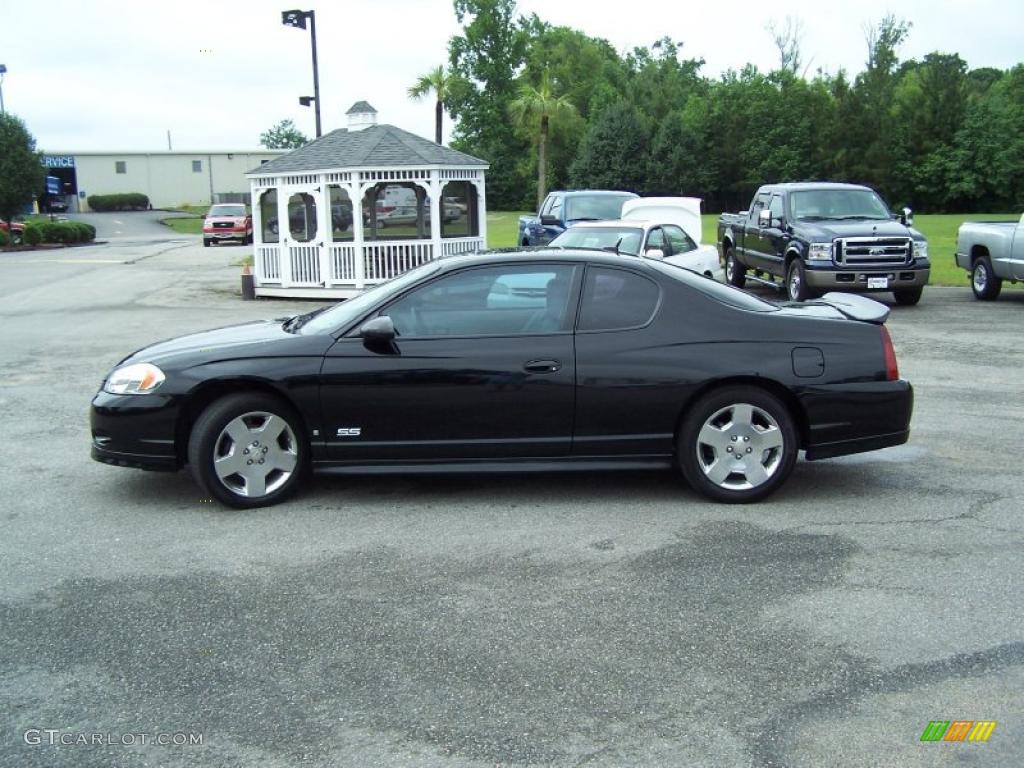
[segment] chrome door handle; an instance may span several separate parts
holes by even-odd
[[[525,371],[532,372],[550,373],[559,371],[561,367],[560,361],[554,360],[533,360],[525,363],[523,367]]]

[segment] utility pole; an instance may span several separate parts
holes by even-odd
[[[316,136],[318,138],[322,135],[317,50],[315,20],[315,11],[290,10],[282,12],[282,25],[291,26],[298,28],[306,29],[306,22],[308,18],[311,37],[314,95],[299,97],[300,105],[309,106],[311,102],[315,102],[314,106],[315,110]]]

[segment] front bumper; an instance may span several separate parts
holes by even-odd
[[[803,445],[808,461],[870,451],[906,443],[909,438],[910,422],[913,410],[913,388],[907,380],[853,383],[808,388],[798,396],[807,417],[807,429]]]
[[[882,292],[923,287],[929,283],[930,268],[914,268],[910,267],[875,269],[839,270],[830,268],[818,269],[807,267],[805,271],[807,285],[812,288],[825,291],[829,290],[865,292],[874,291]],[[887,278],[887,288],[868,288],[868,278]]]
[[[238,239],[245,240],[250,233],[246,230],[238,230],[216,229],[218,230],[203,231],[203,237],[207,239]]]
[[[114,395],[101,391],[94,397],[90,411],[90,422],[92,442],[91,457],[103,463],[145,469],[174,471],[184,463],[176,445],[176,427],[180,410],[176,397],[156,394],[138,396]]]

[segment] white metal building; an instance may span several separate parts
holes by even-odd
[[[446,147],[390,125],[376,123],[376,112],[367,102],[357,102],[349,111],[349,127],[332,132],[250,172],[255,247],[254,283],[257,296],[347,297],[433,259],[480,250],[486,242],[485,161]]]
[[[154,208],[172,207],[184,204],[205,205],[218,200],[223,202],[248,200],[249,186],[246,174],[254,168],[281,156],[286,150],[245,150],[234,152],[217,151],[193,152],[174,151],[154,152],[98,152],[44,153],[43,162],[48,174],[60,177],[69,211],[86,211],[88,195],[136,192],[146,194]]]

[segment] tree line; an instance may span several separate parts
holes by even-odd
[[[694,195],[704,198],[706,211],[744,208],[757,185],[776,181],[826,179],[870,184],[893,204],[930,212],[1019,211],[1024,205],[1024,64],[1006,71],[990,68],[971,69],[958,54],[933,52],[918,60],[900,61],[899,48],[913,29],[911,23],[890,15],[865,28],[866,66],[854,76],[802,70],[800,22],[766,29],[766,44],[778,48],[779,66],[767,73],[751,65],[713,79],[702,74],[704,59],[683,56],[683,42],[667,37],[620,55],[606,40],[590,37],[577,30],[518,15],[514,0],[453,0],[462,33],[449,39],[449,67],[436,69],[409,90],[420,98],[431,90],[455,120],[452,146],[489,161],[488,198],[493,209],[531,208],[548,188],[608,188],[634,191],[644,195]]]

